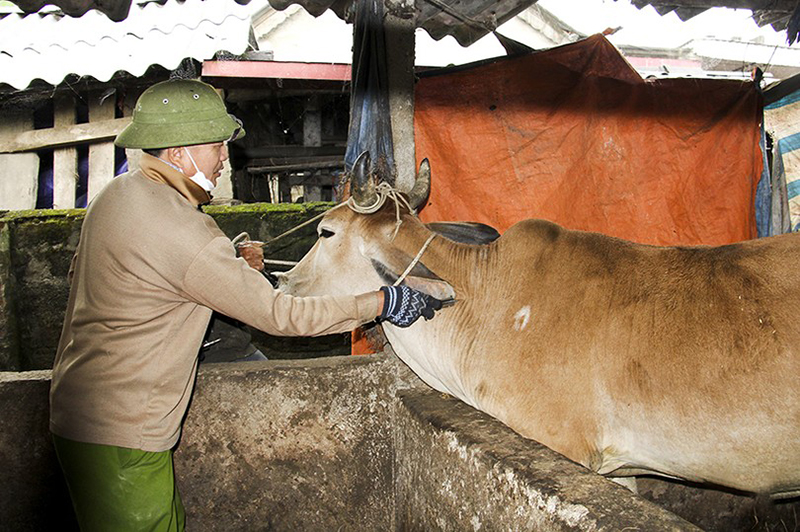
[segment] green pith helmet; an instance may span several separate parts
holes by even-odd
[[[212,86],[196,80],[170,80],[156,84],[144,91],[138,100],[133,113],[132,122],[116,137],[115,145],[126,148],[154,149],[212,143],[232,140],[243,137],[245,133],[240,121],[228,113],[222,99]]]

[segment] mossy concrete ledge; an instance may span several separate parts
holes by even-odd
[[[85,209],[66,210],[5,211],[0,218],[0,370],[24,371],[51,368],[57,346],[68,296],[67,272],[79,240],[81,224],[85,216]],[[208,206],[203,209],[215,219],[223,231],[232,238],[242,232],[247,232],[253,240],[267,241],[330,208],[331,204],[324,203],[306,204],[262,204],[231,206]],[[316,238],[314,223],[265,248],[265,257],[291,261],[299,260],[313,244]],[[271,342],[271,338],[259,337],[262,342]],[[264,348],[271,353],[276,350]]]

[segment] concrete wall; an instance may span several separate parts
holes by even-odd
[[[576,464],[536,442],[522,438],[506,426],[454,398],[423,389],[401,391],[395,429],[397,449],[398,517],[402,530],[416,531],[513,530],[557,531],[564,530],[639,530],[643,531],[698,530],[689,523]]]
[[[302,530],[421,530],[696,530],[689,522],[517,434],[490,417],[424,386],[392,354],[293,361],[209,365],[202,367],[175,461],[180,490],[187,508],[190,530],[217,531]],[[47,430],[49,371],[0,373],[0,529],[19,531],[75,530],[74,521]],[[749,497],[652,480],[645,483],[645,495],[707,529],[723,531],[797,530],[798,503],[780,505],[774,515],[755,518]]]
[[[77,246],[85,209],[55,211],[51,210],[19,211],[0,213],[0,370],[24,371],[50,368],[58,343],[68,296],[67,274],[72,256]],[[329,207],[325,204],[283,205],[250,204],[233,207],[213,206],[204,208],[231,238],[246,230],[252,239],[265,240],[276,236]],[[338,335],[317,339],[285,340],[256,333],[254,342],[272,357],[285,353],[290,357],[292,352],[317,353],[338,349],[339,354],[348,350],[347,336]],[[266,249],[265,256],[283,260],[299,260],[315,241],[315,228],[310,226]]]
[[[0,373],[0,487],[0,529],[12,531],[38,531],[57,530],[69,532],[77,529],[66,487],[63,481],[48,430],[50,371],[36,371],[16,373]]]
[[[197,388],[174,461],[190,530],[215,531],[302,530],[377,531],[402,530],[612,530],[693,530],[691,525],[535,443],[525,440],[489,417],[423,386],[391,355],[336,357],[315,360],[211,365],[201,368]],[[74,523],[47,431],[48,371],[0,374],[0,481],[0,520],[4,529],[18,531],[72,530]]]
[[[176,473],[192,530],[214,531],[301,530],[392,530],[394,501],[392,486],[394,449],[390,424],[397,381],[396,367],[385,357],[342,357],[297,361],[208,365],[200,375],[182,440],[175,456]]]

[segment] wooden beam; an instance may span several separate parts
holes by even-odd
[[[73,147],[55,149],[53,156],[53,209],[68,209],[75,208],[76,190],[78,175],[77,150]],[[71,95],[67,94],[56,97],[54,104],[54,129],[69,129],[76,122],[76,111],[74,99]]]
[[[264,145],[256,147],[244,149],[244,156],[249,159],[263,159],[279,157],[309,157],[338,156],[344,161],[345,150],[345,146],[311,146],[289,145]]]
[[[284,165],[302,165],[322,163],[325,165],[320,167],[344,166],[344,159],[343,155],[333,155],[331,156],[307,157],[274,157],[247,159],[246,166],[250,172],[253,167],[262,167],[269,168]],[[258,170],[259,173],[264,170]]]
[[[351,71],[351,65],[341,64],[258,61],[204,61],[201,76],[208,77],[262,78],[271,79],[329,80],[334,81],[350,81]]]
[[[55,148],[70,147],[82,144],[93,143],[111,140],[130,123],[131,117],[79,124],[61,124],[52,128],[26,131],[14,137],[5,135],[0,138],[0,153],[14,153],[39,150],[49,148]]]
[[[115,148],[111,141],[89,145],[88,178],[88,195],[87,202],[92,200],[114,177]],[[116,100],[113,95],[102,100],[100,94],[96,93],[89,98],[89,124],[95,124],[101,121],[106,122],[114,120]]]
[[[248,167],[246,171],[250,174],[278,173],[285,172],[300,171],[333,168],[344,168],[344,162],[338,159],[334,161],[306,162],[293,163],[270,165]]]

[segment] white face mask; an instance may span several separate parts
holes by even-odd
[[[215,187],[214,183],[207,179],[204,173],[200,171],[195,162],[188,148],[185,147],[186,152],[189,156],[190,160],[195,168],[196,172],[193,176],[189,176],[189,179],[197,184],[207,192],[211,192]]]

